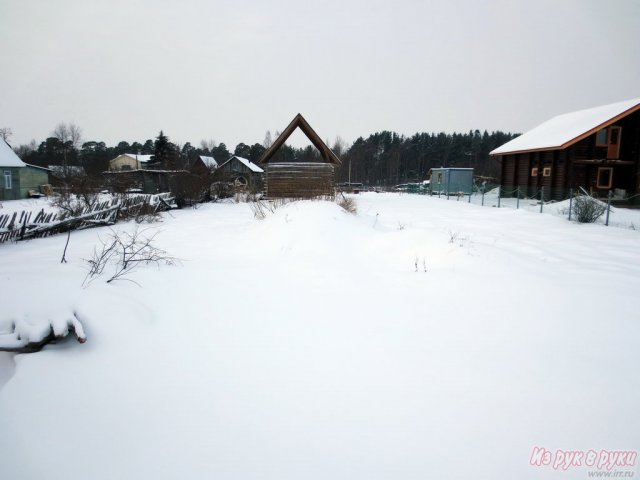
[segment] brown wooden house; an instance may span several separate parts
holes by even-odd
[[[270,198],[311,198],[321,196],[333,197],[335,193],[335,167],[341,164],[340,160],[321,139],[304,118],[301,114],[297,114],[291,122],[282,133],[265,152],[258,163],[265,166],[265,188],[266,196]],[[320,155],[320,162],[273,161],[275,155],[296,128],[300,128],[318,151]]]
[[[580,187],[599,196],[606,196],[610,190],[616,199],[622,199],[640,193],[640,98],[557,116],[494,150],[490,154],[501,159],[501,185],[504,196],[515,195],[514,190],[519,189],[521,195],[536,196],[544,187],[544,197],[548,199],[567,199],[571,188],[575,191]]]

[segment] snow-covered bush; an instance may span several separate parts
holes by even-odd
[[[606,210],[606,205],[600,201],[588,195],[580,195],[573,200],[572,211],[576,220],[580,223],[594,223],[599,217],[603,215]]]

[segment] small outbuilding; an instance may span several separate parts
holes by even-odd
[[[23,162],[6,142],[4,139],[0,138],[0,171],[2,175],[0,182],[0,200],[11,200],[27,198],[31,195],[41,193],[41,187],[49,183],[49,170],[46,168],[27,164]]]
[[[429,182],[431,193],[438,193],[448,195],[456,195],[458,194],[471,195],[473,186],[473,168],[435,168],[431,169],[430,184]]]
[[[282,133],[265,152],[260,160],[260,164],[265,166],[266,173],[265,178],[265,190],[267,198],[310,198],[322,196],[335,197],[335,167],[341,164],[340,160],[321,139],[301,114],[297,114],[291,122]],[[320,154],[320,162],[306,162],[286,161],[271,162],[274,156],[297,127],[301,129]]]
[[[225,162],[220,165],[217,170],[222,179],[232,182],[239,187],[245,187],[254,192],[258,192],[262,190],[263,186],[263,180],[264,170],[259,166],[244,157],[234,155]]]

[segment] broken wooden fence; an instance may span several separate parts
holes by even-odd
[[[70,216],[53,212],[45,212],[43,208],[33,216],[34,212],[30,211],[14,212],[10,214],[0,214],[0,243],[12,240],[19,240],[43,237],[71,230],[103,225],[114,225],[118,218],[129,217],[132,210],[147,206],[153,211],[163,211],[173,207],[173,199],[169,193],[154,195],[135,195],[124,198],[116,198],[96,203],[86,207],[78,214]]]

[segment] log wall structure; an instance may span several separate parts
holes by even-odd
[[[264,154],[259,163],[264,166],[266,174],[265,179],[265,193],[267,198],[300,198],[335,197],[335,167],[341,164],[340,160],[327,146],[299,113]],[[307,137],[320,153],[322,162],[270,162],[274,155],[296,128],[300,128]]]
[[[265,186],[268,197],[285,198],[312,198],[322,196],[331,197],[335,196],[335,170],[333,165],[329,163],[311,162],[305,163],[301,162],[269,163],[266,169]]]

